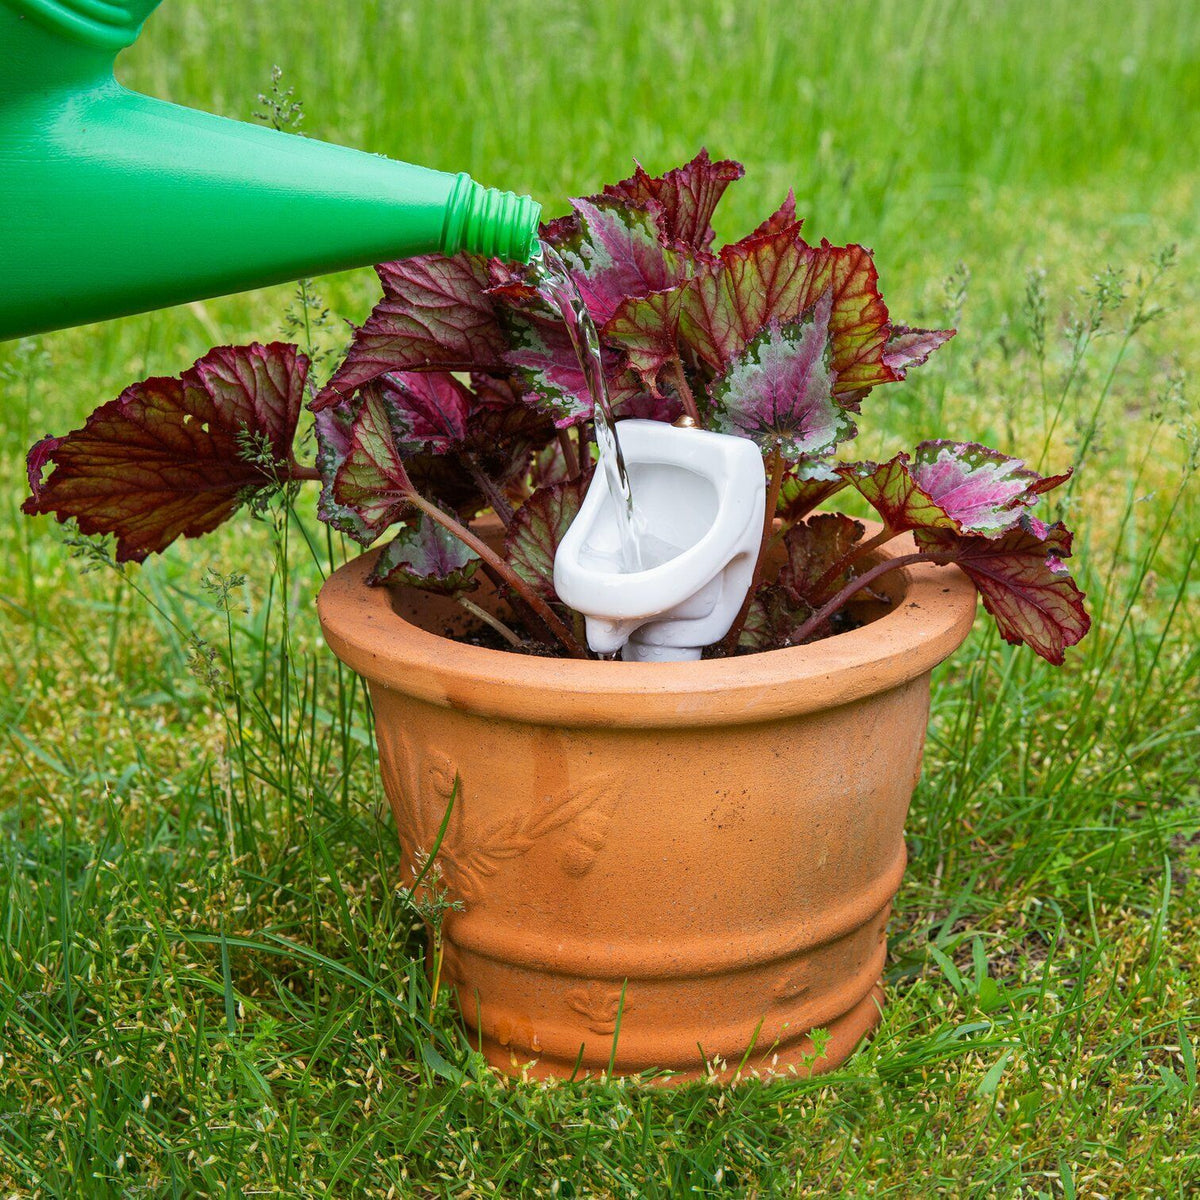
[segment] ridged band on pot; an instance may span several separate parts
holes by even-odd
[[[381,770],[406,855],[406,869],[432,846],[452,794],[455,806],[437,859],[440,881],[463,907],[446,919],[443,971],[491,1061],[506,1070],[562,1075],[607,1069],[616,1037],[616,1072],[670,1069],[678,1079],[737,1066],[749,1050],[748,1070],[827,1069],[843,1059],[877,1019],[887,916],[904,868],[903,824],[919,770],[928,712],[930,671],[965,639],[975,611],[975,590],[957,569],[916,566],[885,576],[891,611],[859,629],[807,646],[730,659],[681,664],[587,662],[532,657],[463,644],[443,635],[465,624],[455,603],[414,592],[367,588],[368,554],[330,576],[318,600],[324,635],[338,656],[368,681],[375,708]],[[825,1057],[813,1061],[809,1029],[829,1031]]]

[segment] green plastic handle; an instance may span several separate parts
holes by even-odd
[[[540,206],[530,198],[482,187],[465,174],[454,175],[193,110],[131,92],[117,84],[112,69],[116,53],[133,42],[158,0],[0,0],[0,340],[418,254],[464,250],[524,262],[535,252]]]

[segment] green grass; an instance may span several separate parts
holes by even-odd
[[[927,436],[970,436],[1078,473],[1061,509],[1078,531],[1077,564],[1097,626],[1060,672],[1003,645],[984,623],[936,677],[927,766],[909,819],[910,866],[893,919],[888,1006],[879,1035],[836,1073],[817,1081],[648,1093],[629,1081],[557,1088],[508,1083],[482,1070],[442,997],[433,1005],[420,962],[419,918],[399,886],[399,852],[375,773],[363,691],[321,645],[312,600],[323,572],[344,553],[313,520],[310,496],[292,513],[235,525],[121,577],[104,568],[84,574],[52,522],[21,518],[24,447],[45,432],[63,432],[137,376],[180,370],[213,342],[279,335],[295,289],[279,288],[0,347],[0,500],[6,548],[0,574],[0,1194],[26,1196],[756,1196],[819,1195],[1186,1196],[1200,1179],[1197,669],[1194,375],[1200,364],[1195,196],[1200,155],[1200,25],[1187,4],[795,3],[345,2],[217,5],[171,0],[126,60],[126,80],[175,100],[247,117],[277,61],[306,104],[305,131],[535,192],[551,211],[641,161],[665,168],[705,144],[748,165],[720,215],[722,235],[749,229],[794,185],[811,234],[875,245],[888,303],[901,320],[956,320],[961,336],[907,383],[871,398],[863,452],[888,452]],[[334,312],[359,320],[375,296],[369,272],[317,282]],[[1178,242],[1176,264],[1155,281],[1154,256]]]

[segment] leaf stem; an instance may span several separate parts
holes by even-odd
[[[580,464],[581,473],[589,478],[594,467],[589,450],[590,442],[590,422],[584,421],[575,426],[578,440],[578,460]]]
[[[673,384],[686,413],[692,420],[697,428],[703,428],[695,397],[687,380],[681,359],[675,356],[671,361],[667,371],[668,377]]]
[[[581,470],[579,456],[570,438],[568,430],[562,429],[557,431],[557,438],[560,448],[565,460],[569,476],[572,480],[578,479]]]
[[[323,478],[319,470],[313,467],[304,466],[292,460],[287,463],[287,480],[292,481],[306,481],[323,482]]]
[[[414,491],[407,495],[411,503],[477,553],[537,615],[572,657],[587,659],[588,655],[569,629],[538,594],[490,547],[471,531],[437,506]]]
[[[500,619],[473,602],[466,595],[457,595],[456,600],[467,612],[490,627],[497,633],[510,645],[518,649],[522,647],[522,641],[514,631]]]
[[[744,601],[729,631],[721,644],[725,655],[734,655],[754,597],[763,576],[767,553],[772,538],[776,510],[786,464],[781,451],[775,447],[768,457],[766,468],[769,475],[763,530],[753,576]]]
[[[495,482],[485,473],[475,454],[464,454],[464,459],[471,477],[482,492],[495,513],[506,529],[510,527],[514,516],[513,508]]]
[[[899,532],[885,525],[884,529],[872,537],[853,547],[827,570],[814,585],[810,594],[816,600],[820,600],[829,587],[856,562],[866,555],[898,536]]]
[[[881,576],[893,570],[916,563],[936,561],[929,555],[921,551],[885,560],[853,579],[811,616],[789,639],[793,645],[798,645],[826,620],[837,612],[855,594],[868,586]]]

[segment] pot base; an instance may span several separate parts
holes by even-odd
[[[760,1056],[751,1055],[744,1065],[717,1060],[688,1069],[674,1069],[653,1075],[642,1081],[651,1087],[675,1087],[703,1079],[727,1084],[755,1079],[766,1081],[783,1078],[805,1078],[834,1070],[848,1059],[880,1022],[884,997],[883,983],[877,983],[851,1010],[824,1025],[829,1036],[823,1054],[818,1058],[811,1038],[806,1036],[781,1050]],[[581,1068],[576,1062],[554,1059],[544,1055],[525,1062],[508,1046],[471,1028],[469,1035],[492,1067],[511,1077],[536,1080],[584,1080],[600,1074]]]

